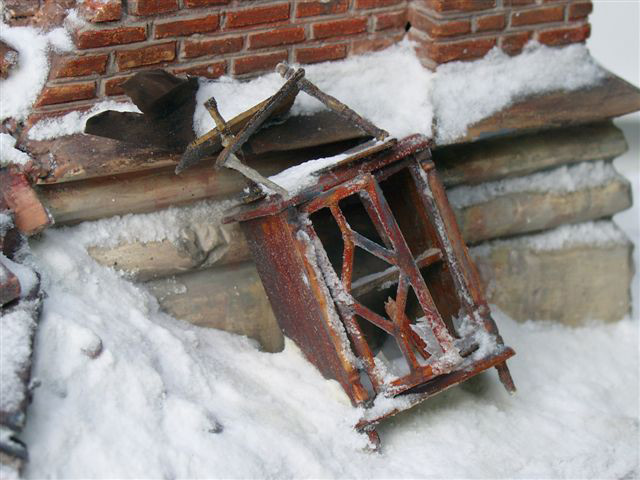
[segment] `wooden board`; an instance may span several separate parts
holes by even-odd
[[[640,89],[610,73],[603,82],[590,88],[570,92],[560,91],[531,96],[508,107],[476,123],[468,128],[467,134],[451,143],[463,143],[500,135],[512,135],[528,131],[554,128],[563,126],[581,124],[617,117],[640,110]]]

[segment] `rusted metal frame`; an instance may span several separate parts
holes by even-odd
[[[357,113],[334,97],[323,92],[306,78],[302,78],[296,81],[300,89],[321,102],[330,109],[346,119],[357,125],[361,129],[379,140],[383,140],[389,136],[388,132],[377,127],[371,122]],[[293,78],[300,69],[297,71],[290,67],[285,63],[281,63],[277,65],[276,70],[283,78],[289,79]]]
[[[406,303],[408,291],[408,284],[407,279],[404,273],[400,272],[397,292],[395,300],[389,298],[385,304],[385,311],[394,324],[394,337],[411,371],[416,371],[420,366],[412,348],[410,337],[410,328],[408,320],[405,314]]]
[[[409,335],[408,339],[410,347],[412,345],[425,360],[429,358],[430,354],[426,350],[426,344],[411,327],[410,322],[405,312],[409,284],[407,276],[403,273],[400,273],[398,283],[395,302],[397,306],[396,313],[401,316],[403,331]],[[421,264],[419,260],[417,260],[418,267],[421,268]]]
[[[407,397],[407,402],[400,407],[392,409],[382,413],[375,413],[370,416],[362,418],[356,425],[356,430],[363,431],[368,427],[378,423],[382,420],[393,416],[402,411],[406,410],[443,391],[501,363],[516,354],[511,348],[507,347],[498,353],[485,357],[474,364],[472,369],[460,369],[453,372],[436,377],[431,381],[418,387],[417,392],[409,391],[413,394]]]
[[[385,248],[379,245],[375,242],[362,235],[357,232],[353,231],[353,242],[359,247],[384,261],[392,265],[397,265],[397,257],[396,253]]]
[[[448,235],[447,228],[435,200],[431,185],[430,177],[434,171],[432,163],[426,166],[416,161],[409,168],[414,181],[416,183],[418,194],[422,200],[424,206],[436,227],[435,231],[438,239],[444,250],[444,258],[450,271],[456,288],[456,292],[462,292],[462,295],[458,294],[458,298],[469,315],[473,317],[474,305],[474,299],[472,298],[469,286],[456,258],[456,253],[450,241],[451,235]]]
[[[404,159],[415,152],[427,148],[430,143],[429,139],[423,135],[415,134],[401,140],[390,150],[380,152],[368,158],[366,162],[362,161],[325,174],[318,177],[318,182],[314,185],[296,195],[286,198],[273,197],[266,199],[258,206],[252,204],[240,206],[224,217],[222,222],[226,224],[239,221],[244,221],[263,216],[276,214],[289,207],[310,201],[319,194],[327,191],[351,179],[356,175],[366,173],[377,171]]]
[[[422,308],[428,325],[433,332],[444,353],[457,352],[453,338],[449,333],[446,326],[439,313],[418,267],[400,230],[381,190],[374,178],[370,176],[371,180],[366,190],[367,195],[361,195],[363,202],[370,212],[374,214],[373,222],[382,226],[394,249],[400,270],[406,274]]]
[[[393,266],[378,274],[374,278],[366,279],[364,278],[355,280],[352,285],[352,296],[357,297],[369,292],[375,288],[375,287],[391,281],[400,274],[397,266]],[[443,256],[441,250],[436,248],[430,248],[415,258],[417,264],[420,270],[429,266],[442,260]],[[396,281],[391,284],[397,283]],[[368,280],[365,282],[362,280]]]
[[[447,223],[455,230],[452,235],[443,237],[437,228],[438,237],[445,248],[445,260],[451,272],[457,292],[464,292],[458,297],[467,312],[476,323],[490,333],[495,334],[498,345],[505,345],[503,340],[485,302],[477,279],[471,279],[475,282],[470,286],[468,277],[463,274],[455,257],[457,249],[457,256],[468,260],[468,253],[463,245],[452,245],[448,238],[461,239],[461,235],[455,221]],[[410,171],[418,188],[418,192],[425,207],[435,221],[440,223],[443,229],[447,230],[447,225],[441,215],[438,207],[435,203],[434,196],[438,197],[448,215],[453,216],[451,209],[447,208],[448,204],[444,191],[436,177],[434,166],[429,158],[420,159],[418,155],[414,164],[410,167]],[[514,393],[516,388],[506,362],[496,365],[499,378],[507,391]],[[482,324],[478,324],[474,307],[478,304],[485,311],[482,316]],[[471,265],[470,261],[466,262]]]
[[[353,308],[354,312],[359,316],[373,324],[392,336],[395,334],[395,327],[393,323],[382,316],[374,312],[370,309],[364,305],[359,302],[354,301]]]
[[[334,271],[327,271],[327,267],[333,269],[320,239],[311,224],[307,224],[304,229],[314,245],[316,245],[315,252],[317,256],[322,256],[321,261],[316,262],[319,269],[322,273],[339,313],[346,328],[347,333],[352,342],[357,354],[362,360],[366,372],[369,377],[375,392],[379,392],[383,383],[382,379],[379,377],[375,363],[374,356],[359,325],[355,317],[352,305],[346,303],[340,299],[340,292],[336,291],[334,282],[327,281],[332,275],[336,275]]]
[[[341,280],[346,290],[350,295],[351,291],[354,255],[355,245],[352,236],[352,230],[337,203],[334,203],[329,206],[330,210],[338,225],[341,232],[344,246],[342,263]]]
[[[325,208],[333,204],[337,205],[341,200],[358,192],[366,185],[368,180],[365,175],[360,175],[343,184],[335,186],[332,188],[318,195],[308,202],[300,206],[300,210],[308,214],[312,214],[320,209]]]

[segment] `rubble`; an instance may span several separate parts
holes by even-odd
[[[17,51],[3,41],[0,41],[0,79],[6,79],[10,75],[11,71],[18,63],[19,56]]]

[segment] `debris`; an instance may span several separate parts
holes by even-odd
[[[8,78],[11,71],[18,63],[18,52],[13,48],[7,44],[3,41],[0,41],[0,78],[4,79]]]
[[[0,243],[2,247],[0,258],[0,381],[1,387],[0,392],[0,476],[5,479],[10,474],[17,478],[22,467],[28,456],[26,446],[17,437],[25,424],[27,407],[30,400],[30,391],[29,387],[33,348],[33,340],[42,302],[39,278],[30,268],[19,263],[23,259],[17,248],[24,241],[24,237],[16,238],[17,231],[13,226],[11,215],[0,198]]]
[[[404,139],[388,149],[348,162],[339,162],[316,173],[316,181],[288,197],[272,196],[241,206],[224,221],[240,221],[278,322],[286,335],[295,341],[308,358],[326,377],[336,379],[355,405],[368,408],[357,427],[368,434],[374,445],[380,441],[374,427],[378,422],[486,369],[495,366],[506,389],[512,393],[515,388],[505,361],[515,353],[505,346],[491,317],[476,274],[431,159],[427,138],[417,135]],[[389,360],[380,354],[380,343],[396,348],[396,358]],[[375,407],[382,398],[391,399],[386,408]]]
[[[133,144],[139,147],[153,147],[174,152],[181,152],[194,138],[192,120],[195,107],[195,94],[198,87],[197,78],[191,77],[185,80],[174,76],[163,70],[152,70],[138,73],[122,84],[122,88],[142,113],[130,112],[120,112],[109,110],[98,114],[88,119],[85,128],[85,133],[106,137]]]
[[[19,231],[26,235],[32,235],[41,231],[45,228],[53,223],[53,220],[33,189],[29,180],[25,174],[19,172],[12,168],[0,168],[0,191],[8,208],[12,210],[15,216],[15,225]]]

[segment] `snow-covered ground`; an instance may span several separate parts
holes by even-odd
[[[362,412],[352,407],[337,383],[324,380],[291,342],[278,354],[261,353],[253,342],[232,334],[195,327],[161,313],[155,300],[143,289],[90,259],[85,249],[93,227],[85,226],[50,230],[32,244],[35,265],[42,271],[47,296],[37,337],[34,377],[42,384],[35,390],[24,437],[31,457],[24,475],[28,478],[174,478],[178,477],[259,478],[321,477],[402,478],[431,477],[444,478],[637,478],[640,474],[638,463],[638,315],[612,325],[593,324],[575,329],[544,322],[518,324],[497,310],[493,311],[506,342],[518,352],[509,363],[519,392],[515,397],[505,393],[492,371],[383,423],[379,428],[384,448],[380,454],[365,453],[366,439],[351,428]],[[638,186],[638,122],[620,122],[633,150],[615,165]],[[638,210],[615,217],[631,237],[638,240]],[[595,4],[593,46],[606,31],[598,22],[605,2]],[[627,61],[633,53],[627,43],[618,60]],[[360,110],[374,119],[377,113]],[[100,223],[93,231],[105,233]]]

